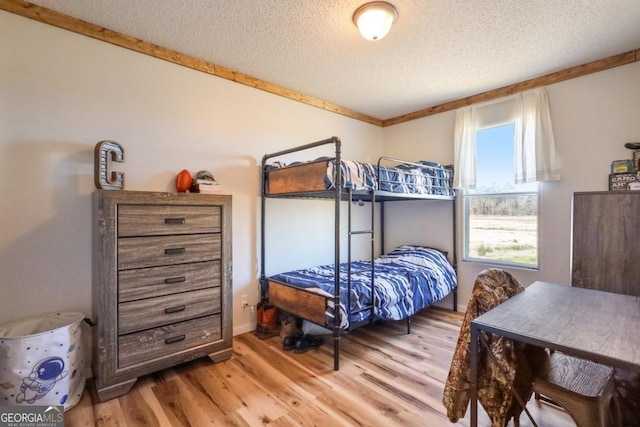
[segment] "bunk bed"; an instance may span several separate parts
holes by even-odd
[[[261,179],[261,265],[260,281],[262,297],[277,307],[318,325],[333,330],[334,344],[334,369],[339,370],[340,335],[375,320],[406,320],[409,334],[411,315],[453,293],[453,310],[457,312],[455,190],[452,189],[453,168],[425,161],[415,163],[382,156],[375,165],[341,159],[341,141],[337,136],[320,141],[265,155],[262,160]],[[266,276],[265,228],[266,202],[267,198],[303,198],[332,200],[334,204],[334,262],[331,264]],[[384,206],[386,202],[404,200],[451,200],[453,218],[451,262],[447,253],[437,249],[405,244],[384,254]],[[334,156],[287,164],[274,159],[316,148],[324,145],[334,145]],[[352,202],[369,202],[371,209],[371,227],[363,230],[354,230],[352,223]],[[370,260],[352,260],[352,237],[365,233],[371,236]],[[341,204],[347,200],[347,248],[346,261],[341,262]],[[375,205],[380,205],[380,245],[383,255],[375,256]],[[395,166],[384,166],[392,161]]]

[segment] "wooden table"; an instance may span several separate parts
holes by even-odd
[[[486,331],[525,343],[563,352],[574,356],[631,371],[640,373],[640,297],[612,293],[542,282],[535,282],[524,291],[472,321],[471,326],[471,391],[471,426],[477,426],[478,335],[480,331]]]

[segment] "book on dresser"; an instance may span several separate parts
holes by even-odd
[[[231,216],[232,200],[230,195],[204,195],[151,192],[96,190],[93,199],[93,317],[96,324],[93,329],[93,370],[97,394],[100,402],[117,397],[128,392],[140,376],[200,357],[208,356],[216,362],[230,358],[232,350]]]
[[[219,182],[207,179],[195,179],[192,184],[191,191],[195,193],[212,194],[217,194],[222,192],[221,186]]]

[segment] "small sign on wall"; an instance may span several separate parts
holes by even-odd
[[[632,172],[634,173],[617,173],[609,175],[609,190],[614,191],[629,190],[632,183],[640,182],[639,173]]]
[[[94,180],[96,188],[108,190],[124,190],[124,173],[112,171],[109,174],[108,165],[109,156],[113,162],[124,163],[124,151],[121,145],[114,141],[105,140],[98,143],[94,150]]]

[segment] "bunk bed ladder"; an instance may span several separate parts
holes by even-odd
[[[368,271],[371,276],[370,282],[371,286],[370,290],[371,294],[371,305],[368,309],[371,311],[369,319],[374,319],[375,295],[374,291],[375,269],[374,261],[375,257],[375,191],[371,191],[370,210],[370,228],[362,230],[353,230],[353,221],[352,208],[354,203],[352,190],[348,189],[348,242],[347,255],[348,259],[347,266],[347,299],[346,303],[347,307],[352,307],[351,302],[351,276],[354,272],[352,270],[352,245],[353,237],[360,235],[370,235],[370,268],[359,272]],[[356,201],[360,206],[362,202]]]

